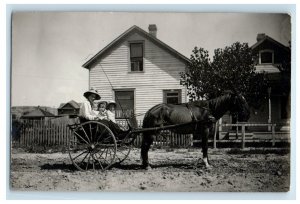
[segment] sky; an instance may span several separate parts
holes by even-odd
[[[285,14],[231,13],[143,13],[109,12],[15,12],[12,17],[12,29],[11,106],[44,106],[57,107],[62,103],[72,100],[79,102],[85,99],[81,96],[88,88],[88,70],[82,67],[86,61],[129,28],[136,25],[148,32],[148,24],[157,24],[157,38],[189,58],[195,46],[208,50],[212,59],[214,49],[227,47],[236,41],[249,43],[250,46],[254,44],[258,33],[264,33],[283,44],[287,46],[291,38],[291,30],[290,17]]]

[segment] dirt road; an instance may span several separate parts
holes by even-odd
[[[205,169],[202,163],[196,164],[197,158],[202,158],[201,149],[180,149],[166,150],[162,149],[150,150],[149,155],[153,168],[147,171],[140,168],[140,149],[134,149],[126,160],[122,164],[104,172],[98,171],[91,171],[81,172],[76,170],[71,163],[67,153],[51,153],[43,154],[29,153],[13,150],[12,155],[10,184],[12,190],[25,191],[117,191],[133,191],[178,192],[284,192],[289,190],[290,167],[289,158],[290,160],[289,151],[275,150],[253,150],[238,151],[226,149],[209,150],[210,162],[214,168],[210,169]]]

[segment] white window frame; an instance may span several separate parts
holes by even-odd
[[[260,50],[259,53],[259,64],[274,64],[274,50],[266,49],[264,50]],[[270,63],[262,63],[261,60],[261,55],[262,53],[266,53],[267,52],[272,54],[272,62]]]
[[[163,103],[167,103],[167,97],[168,99],[167,94],[169,93],[173,93],[177,92],[178,94],[178,102],[179,104],[182,103],[182,89],[165,89],[167,90],[163,90]]]
[[[116,102],[117,102],[116,93],[117,92],[133,92],[133,114],[135,114],[136,110],[136,92],[135,88],[126,88],[124,89],[113,89],[113,97]],[[124,119],[123,117],[119,118],[116,117],[116,119]]]
[[[128,62],[129,62],[128,64],[129,68],[128,72],[131,73],[141,73],[145,72],[145,42],[143,40],[140,40],[136,41],[128,41]],[[142,61],[143,65],[142,63],[143,70],[139,71],[132,71],[131,68],[131,44],[140,44],[138,43],[142,44],[143,48],[142,50],[143,54],[143,63]]]

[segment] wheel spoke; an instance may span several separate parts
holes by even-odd
[[[92,163],[93,167],[93,170],[95,170],[95,162],[93,161]],[[94,158],[92,154],[92,159],[94,160]]]
[[[85,156],[81,161],[80,163],[84,163],[83,162],[90,153],[88,152]]]
[[[96,135],[97,136],[99,129],[99,125],[97,123],[96,128],[95,136]]]
[[[85,151],[73,158],[74,162],[75,160],[76,159],[80,156],[88,152],[87,150]]]
[[[101,159],[102,158],[105,162],[103,163],[106,163],[108,166],[109,162],[106,160],[106,156],[105,158],[101,155],[99,155],[99,159]],[[101,157],[101,158],[100,158],[100,157]]]
[[[90,161],[91,153],[89,153],[88,161],[86,167],[86,171],[88,168],[88,166]]]
[[[97,139],[97,143],[98,143],[100,138],[103,136],[106,131],[106,129],[102,131],[100,135]]]
[[[102,170],[103,169],[105,168],[103,166],[99,160],[95,159],[95,162],[96,160],[99,164]]]
[[[74,134],[75,134],[79,137],[85,142],[88,144],[90,143],[88,142],[82,137],[77,133],[75,131]]]
[[[94,157],[93,157],[95,161],[97,161],[102,169],[104,169],[104,168],[100,160]],[[101,157],[100,154],[99,157]],[[95,155],[98,153],[94,154]]]
[[[110,138],[111,140],[112,136],[113,135],[108,135],[110,136],[101,141],[104,142],[102,143],[109,141]]]
[[[89,126],[90,132],[91,141],[93,141],[92,134],[93,136],[92,131],[92,127],[90,122]]]
[[[82,125],[82,129],[86,136],[89,142],[90,144],[91,142],[83,126]]]

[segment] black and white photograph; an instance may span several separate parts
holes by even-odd
[[[32,11],[16,11],[11,13],[11,33],[10,156],[9,187],[11,191],[24,192],[289,192],[291,183],[291,53],[293,43],[291,39],[291,15],[287,13],[207,12],[122,12]]]

